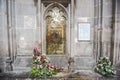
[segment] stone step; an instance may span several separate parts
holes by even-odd
[[[31,67],[13,67],[14,70],[31,70]]]
[[[14,67],[13,70],[13,72],[30,72],[31,68],[29,67]]]
[[[17,57],[14,63],[13,62],[13,66],[20,67],[31,67],[32,63],[32,58],[26,57]]]
[[[76,67],[76,69],[84,70],[89,69],[91,69],[89,70],[93,69],[96,64],[94,59],[91,57],[75,57],[74,59],[74,63]]]
[[[116,72],[116,75],[120,76],[120,63],[117,63],[117,64],[113,66],[113,68]]]
[[[14,63],[13,64],[13,71],[17,72],[15,71],[20,72],[29,72],[31,69],[32,63],[31,65],[32,61],[32,58],[28,56],[17,56],[17,57]]]

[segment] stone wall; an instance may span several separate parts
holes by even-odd
[[[31,63],[33,52],[33,48],[36,47],[37,47],[38,40],[37,31],[38,27],[37,26],[37,18],[36,20],[37,15],[36,6],[34,2],[34,0],[15,0],[15,22],[16,20],[15,27],[15,33],[14,33],[16,37],[15,36],[16,42],[16,59],[13,64],[13,69],[15,70],[19,70],[23,69],[23,70],[27,69],[27,70],[31,67]]]
[[[16,21],[16,44],[17,42],[16,46],[17,48],[17,52],[18,54],[16,55],[32,55],[32,52],[31,54],[33,47],[35,47],[35,43],[37,42],[37,35],[36,37],[37,30],[37,26],[36,22],[37,24],[36,18],[37,14],[36,13],[36,7],[34,3],[34,0],[28,0],[30,1],[26,0],[15,0],[15,10],[16,14],[15,12],[16,19],[15,17]]]
[[[95,17],[94,22],[95,28],[94,47],[95,47],[94,49],[94,53],[96,53],[96,60],[100,59],[99,58],[99,57],[104,56],[108,56],[114,65],[117,65],[115,64],[119,63],[119,38],[118,34],[120,34],[119,31],[120,33],[119,29],[120,31],[119,24],[119,4],[120,4],[119,0],[95,0],[95,7],[94,5],[95,11]]]
[[[119,42],[120,44],[119,37],[120,31],[119,24],[120,22],[119,17],[120,13],[118,9],[119,9],[119,4],[120,4],[119,0],[113,1],[115,0],[72,0],[66,4],[61,7],[65,8],[66,12],[68,13],[67,16],[66,39],[66,55],[62,56],[61,55],[57,56],[48,56],[50,57],[53,64],[57,64],[66,68],[68,67],[69,58],[73,60],[72,68],[76,70],[80,69],[81,70],[89,69],[93,69],[95,62],[102,56],[106,56],[110,57],[112,62],[116,64],[117,63],[118,63],[120,58],[119,51]],[[0,67],[0,72],[6,71],[6,68],[8,64],[6,62],[6,58],[10,58],[11,61],[12,59],[13,65],[13,69],[21,71],[19,70],[29,67],[28,70],[30,69],[31,65],[30,63],[32,58],[33,48],[37,47],[45,53],[46,53],[46,33],[45,16],[44,18],[45,13],[48,8],[45,4],[40,1],[42,0],[0,0],[0,62],[1,60]],[[81,23],[89,23],[90,25],[90,40],[87,41],[83,40],[78,40],[78,24],[80,24]]]
[[[75,62],[75,68],[78,69],[92,69],[93,67],[94,62],[95,64],[95,60],[94,56],[95,57],[93,52],[93,48],[94,34],[94,0],[76,0],[75,11],[75,15],[74,20],[75,18],[74,25],[74,38],[73,36],[74,41],[73,39],[74,43],[73,41],[74,44],[72,56],[74,56]],[[86,41],[87,40],[79,40],[78,37],[80,34],[78,34],[78,32],[79,28],[78,30],[78,24],[82,24],[80,23],[89,23],[90,25],[90,40]]]
[[[64,60],[60,62],[62,63],[60,64],[67,68],[68,65],[67,60],[69,60],[69,57],[73,57],[75,62],[74,65],[75,69],[84,69],[85,66],[85,69],[90,69],[93,67],[93,63],[95,62],[94,58],[93,49],[94,29],[94,25],[93,27],[94,20],[93,22],[94,16],[94,1],[92,0],[89,1],[85,0],[77,0],[74,2],[75,1],[71,1],[71,2],[66,9],[68,13],[67,23],[66,34],[67,41],[66,48],[66,54],[64,57],[60,57],[58,56],[61,61],[62,59]],[[26,60],[28,60],[25,56],[29,57],[30,58],[32,54],[32,49],[35,45],[36,46],[40,47],[45,54],[46,50],[45,45],[46,44],[45,40],[46,40],[45,36],[46,32],[44,31],[46,31],[44,19],[45,11],[47,8],[44,4],[39,1],[35,3],[34,0],[30,0],[29,2],[26,0],[25,1],[21,0],[15,0],[15,12],[16,26],[15,30],[16,38],[17,57],[15,63],[16,66],[19,62],[22,65],[20,58],[22,55],[22,60],[24,56],[25,58],[23,59],[27,62],[25,63],[29,62]],[[78,38],[78,23],[90,23],[90,40],[86,42],[87,41],[79,41]],[[59,60],[58,62],[54,61],[54,58],[52,58],[54,56],[51,56],[51,62],[54,64],[58,64]],[[57,58],[55,55],[54,57]],[[91,60],[91,62],[88,61]],[[82,65],[83,64],[85,65]]]
[[[95,10],[95,17],[94,21],[95,29],[95,43],[94,41],[95,45],[94,43],[95,48],[94,52],[96,53],[96,60],[100,59],[98,58],[104,56],[108,56],[111,60],[112,62],[113,56],[113,49],[114,43],[113,45],[114,41],[113,43],[114,39],[113,40],[114,32],[114,11],[115,13],[114,8],[114,2],[116,1],[108,0],[95,0],[95,8],[94,6]]]

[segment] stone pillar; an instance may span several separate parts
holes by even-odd
[[[74,51],[74,37],[75,39],[74,34],[74,18],[75,14],[74,16],[75,12],[75,0],[71,0],[70,9],[70,54],[68,60],[68,70],[70,71],[74,71],[74,57],[73,59],[74,55],[74,53],[73,55]]]
[[[120,17],[119,19],[120,15],[120,11],[119,13],[120,5],[120,0],[114,0],[116,1],[115,4],[115,18],[114,29],[115,27],[114,32],[115,30],[114,37],[114,49],[113,62],[114,66],[116,64],[120,64],[120,36],[119,38],[120,30]]]
[[[114,24],[113,26],[114,22],[114,19],[113,21],[114,16],[113,11],[114,13],[113,4],[112,0],[108,0],[110,1],[103,0],[103,4],[102,7],[103,5],[102,19],[102,26],[103,30],[102,37],[102,52],[103,56],[108,56],[111,60],[112,62],[112,57],[113,51],[111,50],[113,50],[112,46],[114,46],[113,43],[113,39],[112,39],[114,34],[113,29],[114,31]]]
[[[13,54],[13,21],[12,17],[13,11],[13,0],[0,0],[1,4],[0,2],[1,14],[2,12],[0,20],[1,22],[0,30],[1,30],[2,28],[2,32],[0,31],[1,33],[3,35],[0,35],[0,39],[1,37],[0,42],[0,46],[1,44],[0,50],[0,54],[1,58],[0,56],[1,65],[0,63],[1,66],[0,66],[2,70],[2,72],[11,71],[12,69]],[[4,67],[1,67],[2,65]]]
[[[42,49],[42,34],[41,36],[42,32],[42,21],[41,23],[42,18],[41,20],[42,16],[41,5],[41,0],[38,0],[37,5],[37,25],[38,31],[37,29],[38,33],[37,31],[38,43],[38,47],[41,51]]]
[[[96,56],[96,60],[97,60],[100,58],[98,57],[107,56],[112,59],[110,56],[113,56],[110,54],[113,54],[112,47],[113,44],[110,44],[114,41],[111,41],[113,37],[112,36],[114,35],[111,35],[115,33],[113,31],[112,33],[113,27],[113,19],[114,15],[111,13],[115,11],[111,11],[113,10],[112,3],[113,3],[112,0],[107,1],[105,0],[95,0],[95,25],[94,23],[95,27],[95,34],[96,32],[95,37],[95,44],[96,48],[95,46]]]
[[[94,26],[95,30],[94,40],[95,38],[94,43],[94,52],[96,60],[97,62],[99,59],[102,55],[101,56],[102,50],[102,39],[101,41],[102,37],[102,1],[100,0],[94,0],[94,25],[95,27]]]
[[[8,58],[6,60],[6,64],[7,66],[6,67],[7,71],[11,71],[12,69],[12,63],[14,58],[13,55],[14,55],[13,52],[14,54],[13,49],[13,22],[12,24],[13,20],[12,18],[13,10],[13,0],[7,0],[6,3],[7,8],[6,6],[7,10],[7,30],[8,44],[8,57],[7,55]]]

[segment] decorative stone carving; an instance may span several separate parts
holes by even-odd
[[[13,70],[12,65],[12,61],[10,57],[7,57],[6,62],[6,71],[12,71]]]
[[[54,2],[56,2],[60,3],[66,7],[68,6],[68,4],[72,1],[70,0],[41,0],[44,5],[46,6]]]

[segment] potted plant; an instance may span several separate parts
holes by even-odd
[[[114,72],[110,61],[108,57],[101,57],[98,62],[96,68],[95,66],[95,71],[104,76],[110,76],[114,74],[115,74],[115,70]]]

